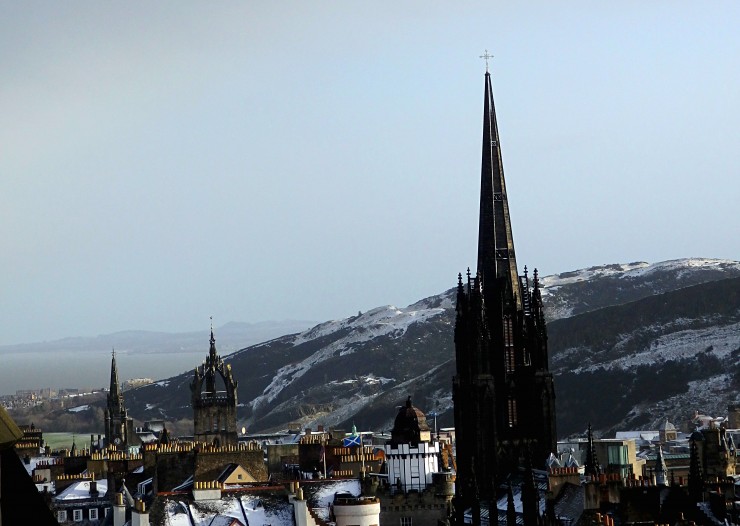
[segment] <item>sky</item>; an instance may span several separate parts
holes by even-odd
[[[337,319],[385,304],[405,305],[455,286],[457,273],[475,265],[484,78],[483,51],[488,49],[518,263],[551,274],[600,264],[695,257],[740,259],[737,205],[740,194],[740,2],[469,2],[405,1],[160,2],[0,1],[0,321],[0,345],[96,335],[123,330],[189,331],[234,321]]]

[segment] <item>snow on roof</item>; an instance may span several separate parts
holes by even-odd
[[[72,484],[66,488],[58,495],[53,499],[60,501],[67,501],[85,499],[90,498],[90,481],[84,480]],[[104,495],[107,491],[107,480],[102,479],[97,481],[97,489],[100,496]]]
[[[326,508],[333,503],[335,494],[338,493],[348,493],[358,497],[361,493],[361,488],[359,480],[355,479],[348,479],[346,480],[329,481],[320,484],[320,488],[314,493],[311,499],[313,504],[318,507]]]
[[[152,443],[157,442],[158,438],[154,433],[150,432],[138,432],[137,434],[137,438],[144,444]]]
[[[636,430],[634,431],[617,431],[615,435],[615,439],[627,439],[644,440],[651,441],[656,440],[659,436],[659,431],[655,430]]]
[[[23,460],[23,464],[30,476],[33,476],[33,471],[39,463],[49,460],[49,457],[30,457],[29,463],[27,464]],[[45,466],[41,466],[42,468]]]
[[[187,502],[175,500],[168,500],[165,504],[165,512],[168,524],[172,526],[192,526],[188,514],[192,514],[195,526],[230,524],[230,520],[237,519],[243,524],[258,525],[269,524],[273,526],[294,526],[294,514],[292,505],[282,500],[265,498],[255,495],[243,495],[239,496],[229,495],[216,501],[198,502]]]

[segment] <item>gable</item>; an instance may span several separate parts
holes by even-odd
[[[227,484],[241,484],[245,483],[256,482],[256,479],[251,475],[240,465],[236,465],[232,470],[229,470],[224,473],[223,478],[220,482]]]

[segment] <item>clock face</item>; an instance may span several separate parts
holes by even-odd
[[[117,445],[121,443],[121,439],[117,437],[117,438],[114,439],[114,443]]]

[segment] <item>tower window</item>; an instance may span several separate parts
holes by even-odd
[[[510,428],[517,426],[517,404],[515,399],[509,397],[508,402],[508,425]]]
[[[507,373],[511,373],[515,370],[516,362],[513,337],[512,321],[510,317],[506,316],[503,321],[505,357],[505,368]]]

